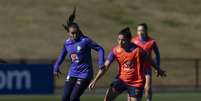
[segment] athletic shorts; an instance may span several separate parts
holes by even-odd
[[[121,93],[126,90],[127,90],[127,91],[129,95],[129,96],[139,98],[141,98],[143,94],[144,88],[145,87],[140,88],[138,87],[130,86],[124,83],[121,79],[117,78],[112,82],[111,86],[113,90],[114,88],[116,92]]]

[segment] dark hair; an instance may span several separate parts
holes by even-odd
[[[69,16],[66,22],[66,23],[63,24],[64,29],[68,31],[69,31],[69,28],[72,27],[79,29],[79,25],[75,22],[74,21],[75,19],[76,7],[75,7],[72,14]]]
[[[77,23],[73,22],[74,23],[71,23],[67,25],[63,24],[64,29],[68,31],[69,31],[70,26],[71,27],[75,28],[79,30],[79,25]]]
[[[83,35],[82,31],[80,29],[79,25],[74,21],[75,19],[76,7],[74,7],[73,13],[69,16],[66,22],[66,23],[63,24],[64,29],[67,31],[69,31],[69,28],[72,27],[78,29],[78,33],[81,35]]]
[[[138,26],[142,26],[144,28],[147,33],[148,31],[148,27],[146,23],[141,23],[139,24],[138,25]]]
[[[130,40],[131,40],[132,36],[131,31],[130,33],[130,29],[131,28],[127,27],[123,29],[117,34],[122,35]]]

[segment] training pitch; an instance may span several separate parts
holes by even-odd
[[[155,95],[154,93],[153,100],[156,101],[200,101],[201,99],[201,93],[156,93]],[[3,96],[0,96],[0,101],[60,101],[60,95],[29,95],[25,96],[21,95],[17,96],[19,95],[7,95]],[[103,97],[105,96],[101,95],[96,95],[90,94],[92,95],[83,95],[81,99],[81,101],[103,101]],[[126,96],[127,95],[123,94],[122,95],[118,97],[115,101],[127,101]]]

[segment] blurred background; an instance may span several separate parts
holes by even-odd
[[[155,39],[158,43],[161,55],[161,68],[167,71],[168,75],[166,78],[157,78],[153,73],[153,85],[154,95],[153,99],[157,101],[176,101],[194,99],[190,101],[199,101],[201,98],[201,47],[201,1],[199,0],[120,0],[0,0],[0,58],[12,66],[8,67],[13,69],[12,64],[17,64],[21,66],[33,64],[53,64],[57,58],[61,50],[64,40],[68,37],[62,26],[72,11],[74,6],[77,6],[76,20],[84,34],[90,37],[104,47],[107,55],[110,50],[116,43],[117,34],[123,27],[128,26],[132,29],[132,34],[136,36],[136,27],[139,23],[146,22],[149,28],[149,35]],[[54,87],[50,85],[50,89],[53,89],[47,95],[34,93],[34,95],[30,94],[23,96],[24,92],[15,95],[4,94],[4,86],[6,87],[4,72],[0,66],[0,101],[59,101],[62,91],[65,75],[63,75],[60,79],[51,79]],[[117,73],[117,64],[113,63],[108,73],[98,82],[96,91],[90,93],[88,89],[82,99],[88,101],[96,99],[102,101],[106,89]],[[67,72],[69,65],[69,61],[65,60],[62,65],[62,71],[64,74]],[[95,74],[97,70],[97,56],[96,52],[93,52]],[[122,95],[118,100],[119,101],[126,100],[126,95]],[[7,68],[5,64],[1,64],[2,68]],[[51,71],[51,66],[47,66],[47,70]],[[39,65],[35,71],[40,71]],[[51,76],[50,72],[45,73]],[[40,78],[39,74],[36,78]],[[36,87],[41,85],[36,84]]]

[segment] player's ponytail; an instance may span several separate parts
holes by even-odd
[[[67,23],[65,23],[61,26],[65,27],[63,28],[68,31],[69,29],[69,27],[74,27],[78,29],[79,29],[79,25],[74,21],[75,19],[76,7],[74,7],[73,13],[69,16],[66,22]]]
[[[131,28],[127,27],[123,29],[118,33],[129,39],[130,41],[132,37],[131,31],[130,33],[130,29]]]
[[[69,25],[73,24],[73,23],[75,19],[76,7],[75,7],[72,14],[70,15],[67,21],[68,26]]]

